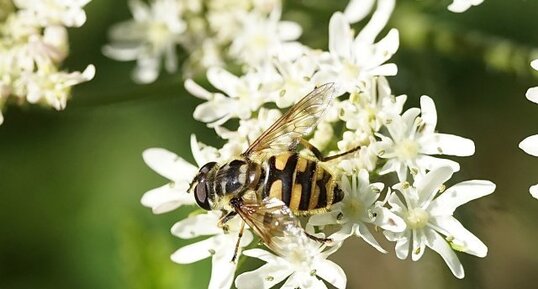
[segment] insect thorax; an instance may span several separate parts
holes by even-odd
[[[242,197],[242,194],[248,191],[256,191],[260,184],[260,180],[263,170],[260,165],[250,160],[243,158],[237,158],[219,167],[211,181],[213,209],[225,209],[228,207],[230,199],[234,197]]]

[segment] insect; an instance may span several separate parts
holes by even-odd
[[[194,191],[196,203],[205,210],[219,210],[223,213],[218,226],[225,227],[227,222],[238,214],[243,220],[239,235],[240,240],[245,223],[261,238],[265,245],[279,255],[285,255],[289,253],[286,246],[290,242],[296,242],[305,235],[317,241],[328,241],[307,234],[302,228],[296,215],[310,215],[325,212],[334,204],[342,200],[345,194],[339,187],[333,174],[325,167],[323,163],[356,151],[359,147],[343,153],[327,157],[323,156],[320,151],[303,138],[313,130],[332,101],[335,93],[335,83],[329,83],[318,87],[298,102],[265,131],[238,157],[224,164],[210,162],[201,167],[191,184],[189,191]],[[299,144],[312,152],[315,157],[302,156],[296,151]],[[238,239],[233,261],[237,254],[239,243]]]

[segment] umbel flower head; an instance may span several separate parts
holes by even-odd
[[[0,125],[3,121],[2,111],[6,102],[10,99],[15,103],[22,104],[26,103],[39,104],[52,107],[57,110],[63,110],[70,95],[71,89],[74,85],[91,80],[95,74],[95,69],[94,65],[88,65],[83,72],[65,72],[60,69],[61,62],[68,56],[67,27],[81,27],[87,19],[83,8],[90,0],[67,1],[57,0],[13,0],[14,9],[0,18]]]
[[[388,76],[397,74],[397,66],[390,61],[399,46],[398,31],[393,29],[381,36],[395,6],[394,0],[364,1],[352,1],[344,13],[335,12],[330,19],[328,51],[315,50],[295,41],[301,30],[293,24],[280,22],[281,5],[254,6],[252,10],[241,10],[239,22],[229,17],[233,13],[210,1],[209,23],[230,23],[213,36],[212,41],[226,40],[242,69],[233,73],[224,67],[211,66],[206,73],[209,88],[192,79],[185,80],[185,89],[203,101],[194,111],[193,117],[205,124],[225,141],[222,147],[205,146],[191,137],[191,149],[198,165],[191,165],[173,153],[162,149],[148,149],[143,156],[149,166],[168,179],[171,183],[145,193],[141,202],[158,213],[188,207],[194,203],[187,191],[198,168],[209,161],[224,166],[241,155],[288,110],[296,111],[296,104],[316,87],[331,87],[331,100],[322,117],[313,125],[304,150],[294,150],[303,158],[313,161],[330,175],[338,187],[338,192],[332,191],[334,203],[322,210],[302,212],[292,210],[304,193],[297,189],[294,202],[274,193],[268,202],[257,200],[266,183],[260,182],[259,189],[219,199],[219,205],[230,212],[211,211],[204,214],[196,214],[178,222],[172,230],[175,235],[185,239],[208,235],[208,239],[179,249],[171,258],[178,263],[190,263],[212,256],[212,275],[209,288],[230,288],[234,281],[237,288],[271,288],[283,283],[282,288],[327,288],[327,284],[344,289],[347,281],[344,269],[329,259],[351,236],[359,237],[382,253],[387,252],[377,240],[384,237],[396,243],[396,256],[404,260],[410,253],[413,260],[419,260],[427,246],[439,253],[456,277],[463,278],[463,268],[454,251],[459,251],[484,257],[488,247],[453,217],[454,210],[465,202],[491,194],[496,186],[491,182],[474,180],[457,184],[447,189],[443,185],[460,167],[456,161],[439,158],[438,155],[469,156],[476,150],[472,140],[454,135],[437,132],[438,122],[434,98],[421,96],[420,107],[404,109],[407,95],[393,95]],[[222,261],[232,257],[234,244],[238,245],[239,260],[250,256],[265,263],[253,271],[236,274],[236,264]],[[258,213],[257,208],[269,203],[277,205],[280,211],[264,207],[269,214],[258,222],[246,222],[243,239],[236,243],[241,228],[237,225]],[[267,158],[285,152],[285,148],[249,160],[260,165],[267,164]],[[264,233],[263,226],[271,226],[282,231],[270,231],[279,241],[276,245]],[[364,27],[360,30],[352,30],[350,24],[362,20]],[[284,131],[294,135],[296,122],[285,119],[293,124]],[[365,3],[358,12],[350,8],[359,2]],[[315,204],[314,191],[304,199]],[[190,35],[190,20],[186,19],[187,27],[183,35]],[[264,35],[257,34],[252,27],[263,27]],[[229,183],[224,179],[217,185],[223,188]],[[303,117],[309,118],[308,110],[300,110]],[[252,51],[252,47],[265,47],[264,51]],[[319,153],[325,156],[343,155],[332,158],[319,157]],[[231,27],[237,29],[235,35],[227,30]],[[200,194],[209,199],[206,188]],[[286,34],[280,29],[292,27]],[[255,203],[250,206],[243,206],[246,201]],[[373,230],[382,232],[377,238]]]

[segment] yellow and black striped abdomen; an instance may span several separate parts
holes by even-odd
[[[266,162],[265,166],[265,179],[262,190],[263,198],[268,196],[277,198],[281,200],[296,214],[308,215],[309,214],[316,214],[324,212],[334,204],[343,199],[343,193],[336,183],[332,174],[322,167],[318,161],[302,157],[296,153],[292,152],[286,152],[275,156],[270,157]]]

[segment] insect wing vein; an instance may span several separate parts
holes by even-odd
[[[251,228],[264,242],[272,251],[282,256],[288,256],[294,245],[305,242],[308,238],[300,224],[299,220],[293,215],[291,211],[282,201],[275,198],[267,197],[260,203],[241,203],[236,208],[237,212],[242,218]]]
[[[268,129],[257,138],[252,144],[242,155],[248,156],[254,153],[259,153],[269,149],[273,149],[278,151],[293,150],[302,136],[308,135],[317,124],[325,111],[330,104],[335,94],[335,87],[334,83],[327,83],[317,88],[307,95],[291,108]]]

